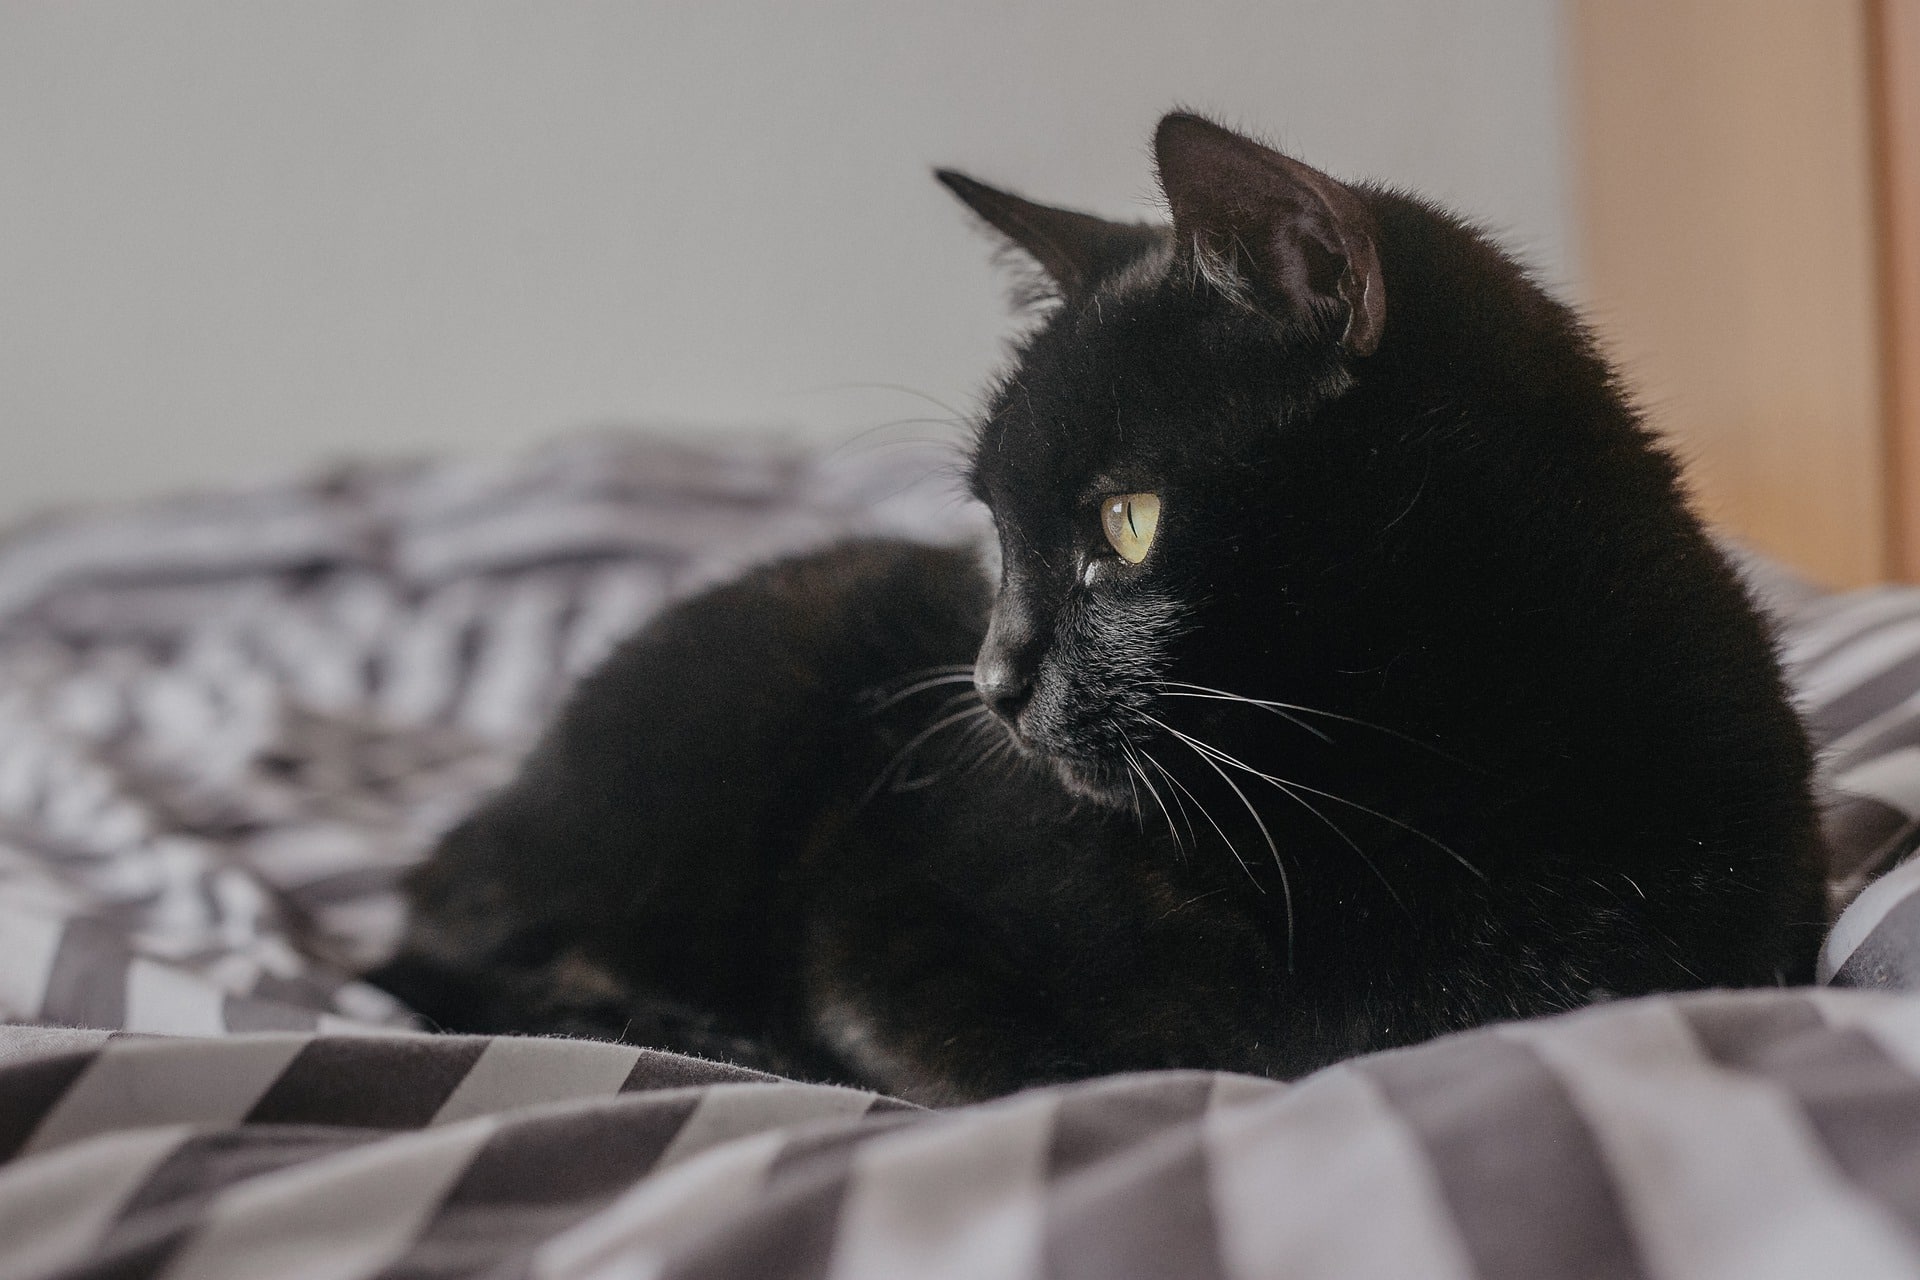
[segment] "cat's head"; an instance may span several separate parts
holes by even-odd
[[[1583,381],[1606,379],[1571,319],[1485,241],[1453,219],[1413,200],[1345,183],[1193,114],[1162,120],[1154,144],[1171,226],[1119,223],[1039,205],[946,171],[940,179],[1043,272],[1054,295],[986,403],[972,457],[970,485],[996,518],[1003,573],[976,669],[977,690],[1029,755],[1047,761],[1073,791],[1108,804],[1127,803],[1141,746],[1162,740],[1206,688],[1266,699],[1344,696],[1322,687],[1331,661],[1386,662],[1392,624],[1355,636],[1367,575],[1378,577],[1380,548],[1421,538],[1420,491],[1435,469],[1432,425],[1469,402],[1542,394],[1537,368],[1581,367]]]

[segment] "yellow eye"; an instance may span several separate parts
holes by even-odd
[[[1147,554],[1155,537],[1161,504],[1158,495],[1150,493],[1134,493],[1102,499],[1101,513],[1102,527],[1108,541],[1118,555],[1129,563],[1140,564]]]

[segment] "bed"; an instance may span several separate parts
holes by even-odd
[[[716,451],[605,433],[505,461],[347,466],[319,476],[36,520],[0,542],[0,1277],[1227,1277],[1866,1277],[1920,1275],[1920,997],[1920,781],[1920,591],[1893,587],[1831,596],[1751,561],[1822,757],[1835,912],[1816,988],[1627,1000],[1358,1060],[1290,1084],[1195,1072],[1118,1076],[944,1112],[621,1044],[429,1035],[382,993],[349,980],[395,942],[398,877],[479,794],[501,781],[567,684],[664,602],[761,558],[860,531],[957,541],[981,536],[980,516],[931,479],[926,451],[901,445],[820,453],[761,441]]]

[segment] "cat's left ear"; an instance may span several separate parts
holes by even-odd
[[[1385,326],[1386,304],[1374,220],[1360,195],[1322,172],[1198,116],[1177,112],[1162,119],[1154,139],[1160,181],[1170,204],[1180,250],[1229,264],[1290,319],[1305,326],[1329,314],[1341,317],[1341,345],[1352,355],[1365,356],[1377,349]]]
[[[1129,264],[1149,247],[1163,242],[1164,230],[1141,224],[1111,222],[1089,214],[1041,205],[949,169],[935,171],[935,177],[981,218],[1035,262],[1067,300],[1088,296],[1101,279]]]

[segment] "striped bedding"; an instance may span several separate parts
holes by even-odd
[[[1537,1023],[1492,1028],[1344,1065],[1291,1085],[1191,1072],[1115,1077],[946,1112],[621,1045],[423,1035],[381,994],[347,979],[394,942],[397,875],[482,791],[503,778],[561,689],[664,601],[761,557],[857,531],[973,539],[979,517],[943,490],[913,446],[813,455],[768,444],[715,453],[612,435],[572,440],[512,462],[350,467],[316,478],[40,520],[0,543],[0,1276],[960,1277],[1867,1277],[1920,1275],[1920,996],[1920,816],[1920,590],[1825,595],[1753,564],[1823,756],[1836,911],[1817,989],[1628,1000]]]

